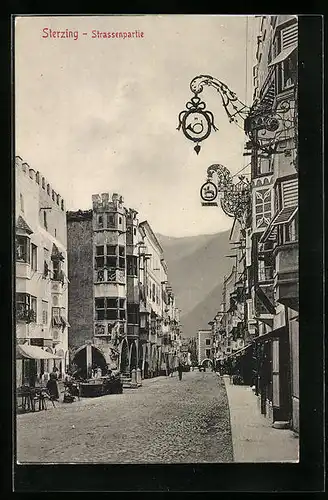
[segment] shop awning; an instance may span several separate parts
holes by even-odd
[[[297,44],[294,44],[289,47],[281,51],[277,56],[268,66],[269,67],[273,66],[287,59],[297,48]]]
[[[286,326],[283,326],[265,334],[261,335],[253,340],[257,343],[260,343],[282,336],[287,333],[287,331]]]
[[[231,354],[229,356],[228,355],[226,359],[234,357],[238,357],[240,355],[246,354],[246,352],[245,351],[252,347],[252,344],[249,344]]]
[[[61,359],[61,358],[57,356],[42,349],[41,347],[22,344],[20,344],[16,346],[16,359]]]

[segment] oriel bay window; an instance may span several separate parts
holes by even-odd
[[[100,297],[95,299],[95,310],[96,320],[125,320],[126,315],[125,312],[125,299],[116,297]]]
[[[30,263],[30,239],[26,236],[17,236],[16,239],[16,257],[17,261],[21,262]]]
[[[97,245],[95,255],[95,267],[97,270],[105,267],[109,268],[120,269],[125,269],[125,247],[116,245]]]

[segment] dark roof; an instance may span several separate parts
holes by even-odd
[[[16,229],[17,229],[24,232],[28,234],[32,234],[33,232],[33,230],[31,229],[23,218],[22,216],[19,216],[16,223]]]

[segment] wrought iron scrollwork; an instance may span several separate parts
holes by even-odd
[[[247,214],[250,206],[250,184],[244,176],[239,176],[239,181],[234,184],[230,171],[224,166],[220,164],[213,164],[207,168],[207,182],[215,184],[217,186],[218,194],[220,197],[220,204],[222,209],[227,216],[236,218],[241,222]]]
[[[250,108],[239,99],[236,94],[223,82],[209,75],[198,75],[190,82],[190,89],[194,95],[186,106],[187,110],[180,112],[178,130],[182,129],[185,137],[197,143],[194,149],[198,155],[200,148],[199,143],[209,137],[212,130],[218,130],[214,123],[213,115],[209,110],[205,111],[206,105],[199,97],[205,86],[214,87],[220,95],[223,106],[230,122],[242,126],[249,140],[247,149],[260,150],[262,154],[269,156],[275,153],[284,152],[295,147],[286,146],[294,133],[296,116],[296,101],[287,98],[277,103],[274,110],[270,105],[257,102]],[[281,146],[284,140],[286,145]]]

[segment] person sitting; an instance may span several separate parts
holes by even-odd
[[[56,373],[52,372],[51,374],[50,372],[50,377],[46,385],[46,387],[49,392],[51,399],[58,401],[59,399],[59,393],[57,381],[57,377]]]

